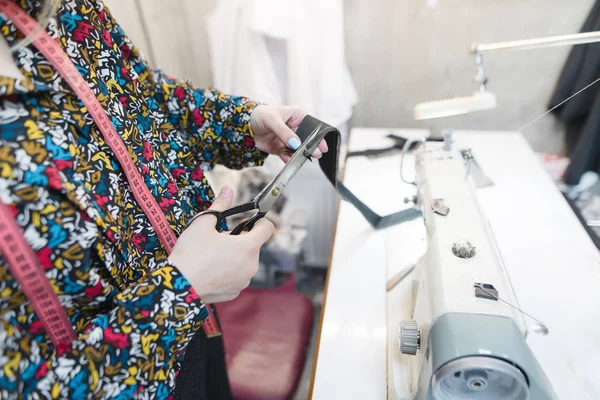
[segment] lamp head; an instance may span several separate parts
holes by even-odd
[[[453,98],[420,103],[414,107],[414,119],[421,120],[445,117],[466,114],[471,112],[492,109],[496,108],[496,95],[490,92],[484,91],[482,92],[475,92],[472,96],[458,97]]]

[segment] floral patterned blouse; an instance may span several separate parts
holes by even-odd
[[[39,52],[31,44],[13,55],[25,79],[0,77],[0,200],[11,209],[27,240],[36,253],[78,336],[70,347],[54,348],[31,306],[0,254],[0,398],[169,398],[181,356],[193,335],[199,330],[208,312],[186,279],[169,260],[150,223],[136,202],[119,164],[80,100]],[[178,236],[192,216],[210,206],[214,195],[202,172],[219,163],[231,168],[259,165],[265,155],[256,149],[249,125],[251,112],[257,103],[211,90],[203,90],[150,69],[100,0],[65,0],[47,29],[73,61],[111,119],[151,192]],[[0,12],[0,30],[10,46],[24,38]],[[34,17],[40,12],[39,0],[21,0],[21,5]]]

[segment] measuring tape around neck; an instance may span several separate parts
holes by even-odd
[[[0,202],[0,250],[8,263],[11,272],[15,279],[20,285],[26,297],[27,297],[55,346],[70,343],[75,337],[71,324],[50,284],[38,259],[33,251],[28,245],[20,228],[17,224],[9,208]]]
[[[112,125],[111,121],[88,85],[72,62],[56,41],[40,28],[36,21],[16,4],[9,0],[0,0],[0,9],[24,35],[33,37],[33,44],[47,59],[69,85],[86,107],[107,143],[117,158],[129,183],[135,198],[145,214],[149,219],[158,237],[169,254],[172,250],[177,239],[166,218],[156,201],[145,184],[144,180],[131,159],[126,146]],[[208,337],[219,336],[220,332],[210,306],[206,305],[209,315],[203,326],[204,330]],[[13,269],[18,270],[10,261],[10,256],[6,255],[6,250],[2,249],[14,275]],[[44,307],[44,311],[61,304],[57,301]],[[64,310],[52,308],[54,315],[59,312],[64,315]],[[38,317],[42,319],[45,315],[43,311]],[[48,330],[49,335],[53,337],[52,333]],[[52,324],[45,325],[46,329]],[[19,282],[22,287],[24,282]],[[24,238],[22,243],[26,244]],[[21,249],[21,254],[25,251]]]

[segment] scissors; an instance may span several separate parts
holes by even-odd
[[[255,198],[248,202],[223,211],[207,210],[199,213],[192,218],[188,225],[192,223],[195,219],[205,215],[214,215],[217,219],[216,226],[217,230],[227,218],[235,215],[251,211],[256,210],[255,214],[238,225],[230,232],[230,235],[238,235],[245,230],[251,230],[256,222],[265,216],[278,199],[286,185],[297,173],[307,160],[311,160],[311,155],[328,132],[327,129],[323,129],[323,124],[319,124],[296,150],[286,149],[286,151],[294,153],[292,157],[279,173]]]

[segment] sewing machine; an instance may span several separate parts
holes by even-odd
[[[416,155],[416,201],[423,211],[426,230],[427,251],[417,264],[399,273],[399,277],[412,281],[412,296],[398,297],[390,286],[387,298],[388,332],[388,399],[401,400],[457,400],[480,399],[548,400],[557,398],[546,376],[526,342],[527,334],[548,334],[548,329],[539,321],[524,314],[521,310],[490,227],[478,204],[472,172],[478,167],[469,151],[461,151],[452,147],[450,135],[444,143],[423,143]],[[407,300],[412,302],[412,318],[398,322],[398,312]],[[394,286],[401,279],[391,277]]]

